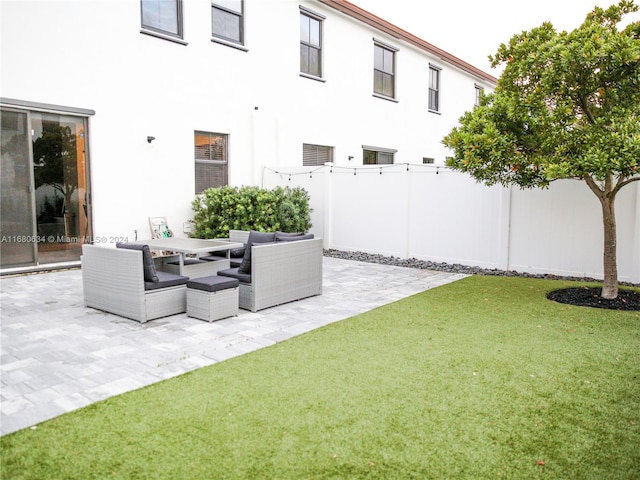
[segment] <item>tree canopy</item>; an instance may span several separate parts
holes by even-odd
[[[485,184],[517,185],[523,188],[546,187],[553,179],[583,179],[602,204],[605,235],[605,287],[602,295],[608,298],[617,297],[617,268],[615,262],[615,223],[614,204],[615,196],[622,187],[640,179],[640,22],[634,22],[621,29],[617,28],[624,15],[639,10],[632,0],[621,0],[618,4],[605,9],[598,7],[588,14],[582,25],[570,32],[557,32],[549,21],[532,30],[516,34],[491,57],[492,66],[506,65],[494,92],[483,97],[479,106],[464,114],[459,125],[444,138],[443,143],[455,152],[446,164],[452,168],[467,173]]]

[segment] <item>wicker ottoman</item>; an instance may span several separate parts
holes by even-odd
[[[187,282],[187,315],[196,318],[210,322],[224,318],[237,315],[239,306],[239,280],[230,278],[218,276],[210,276],[191,279]]]

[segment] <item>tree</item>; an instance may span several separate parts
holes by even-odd
[[[41,136],[35,140],[33,147],[34,153],[34,176],[36,189],[43,185],[48,185],[52,187],[63,196],[65,212],[70,209],[72,196],[77,187],[77,167],[75,135],[69,126],[57,125],[45,125]]]
[[[456,170],[468,173],[484,184],[518,185],[522,188],[547,187],[551,181],[558,179],[582,179],[601,203],[604,229],[604,277],[602,297],[611,299],[618,296],[615,205],[616,196],[622,188],[640,179],[640,22],[631,23],[622,30],[617,29],[624,15],[639,10],[632,0],[623,0],[605,10],[598,7],[588,14],[583,24],[571,32],[556,32],[548,21],[537,28],[513,36],[508,45],[502,44],[495,56],[489,57],[493,67],[503,64],[505,68],[493,92],[483,97],[479,106],[461,116],[460,123],[442,141],[455,152],[446,165]]]

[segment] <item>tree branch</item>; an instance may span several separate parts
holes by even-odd
[[[579,102],[582,109],[584,113],[585,113],[591,124],[595,124],[597,122],[596,121],[590,109],[587,101],[585,97],[581,96],[579,98]]]
[[[591,175],[585,174],[583,177],[584,180],[596,196],[601,200],[602,200],[605,194],[605,191],[600,188],[595,181]]]
[[[617,193],[620,189],[629,184],[636,181],[640,181],[640,176],[635,176],[637,177],[626,178],[628,179],[620,178],[615,188],[614,189],[614,193]]]

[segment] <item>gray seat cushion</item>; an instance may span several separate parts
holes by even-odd
[[[185,285],[190,277],[182,276],[166,272],[158,271],[157,274],[158,278],[158,282],[149,282],[145,281],[145,290],[148,291],[177,286],[181,285]]]
[[[189,258],[185,258],[184,260],[184,264],[185,266],[189,265],[193,265],[206,263],[206,261],[201,259]],[[167,264],[174,265],[179,265],[179,260],[174,260],[176,261],[171,261],[167,262]]]
[[[218,261],[226,259],[224,258],[226,257],[215,256],[212,255],[208,256],[198,257],[202,260],[211,261]],[[230,259],[230,267],[239,267],[241,263],[241,259]]]
[[[242,247],[229,250],[230,257],[233,258],[238,258],[242,259],[244,255],[245,251],[245,246]],[[216,251],[210,252],[210,256],[217,257],[227,257],[227,251],[225,250],[219,250],[221,251]]]
[[[145,282],[158,282],[159,280],[152,255],[148,245],[137,244],[121,243],[117,243],[116,246],[118,248],[122,248],[135,250],[142,251],[142,256],[144,272],[144,278]]]
[[[238,280],[242,283],[249,284],[251,283],[251,274],[244,274],[239,272],[239,268],[235,268],[225,269],[217,272],[218,276],[222,276],[234,278]]]
[[[239,279],[223,276],[210,276],[206,277],[191,279],[187,282],[187,288],[200,290],[208,292],[213,292],[238,287],[239,283]]]

